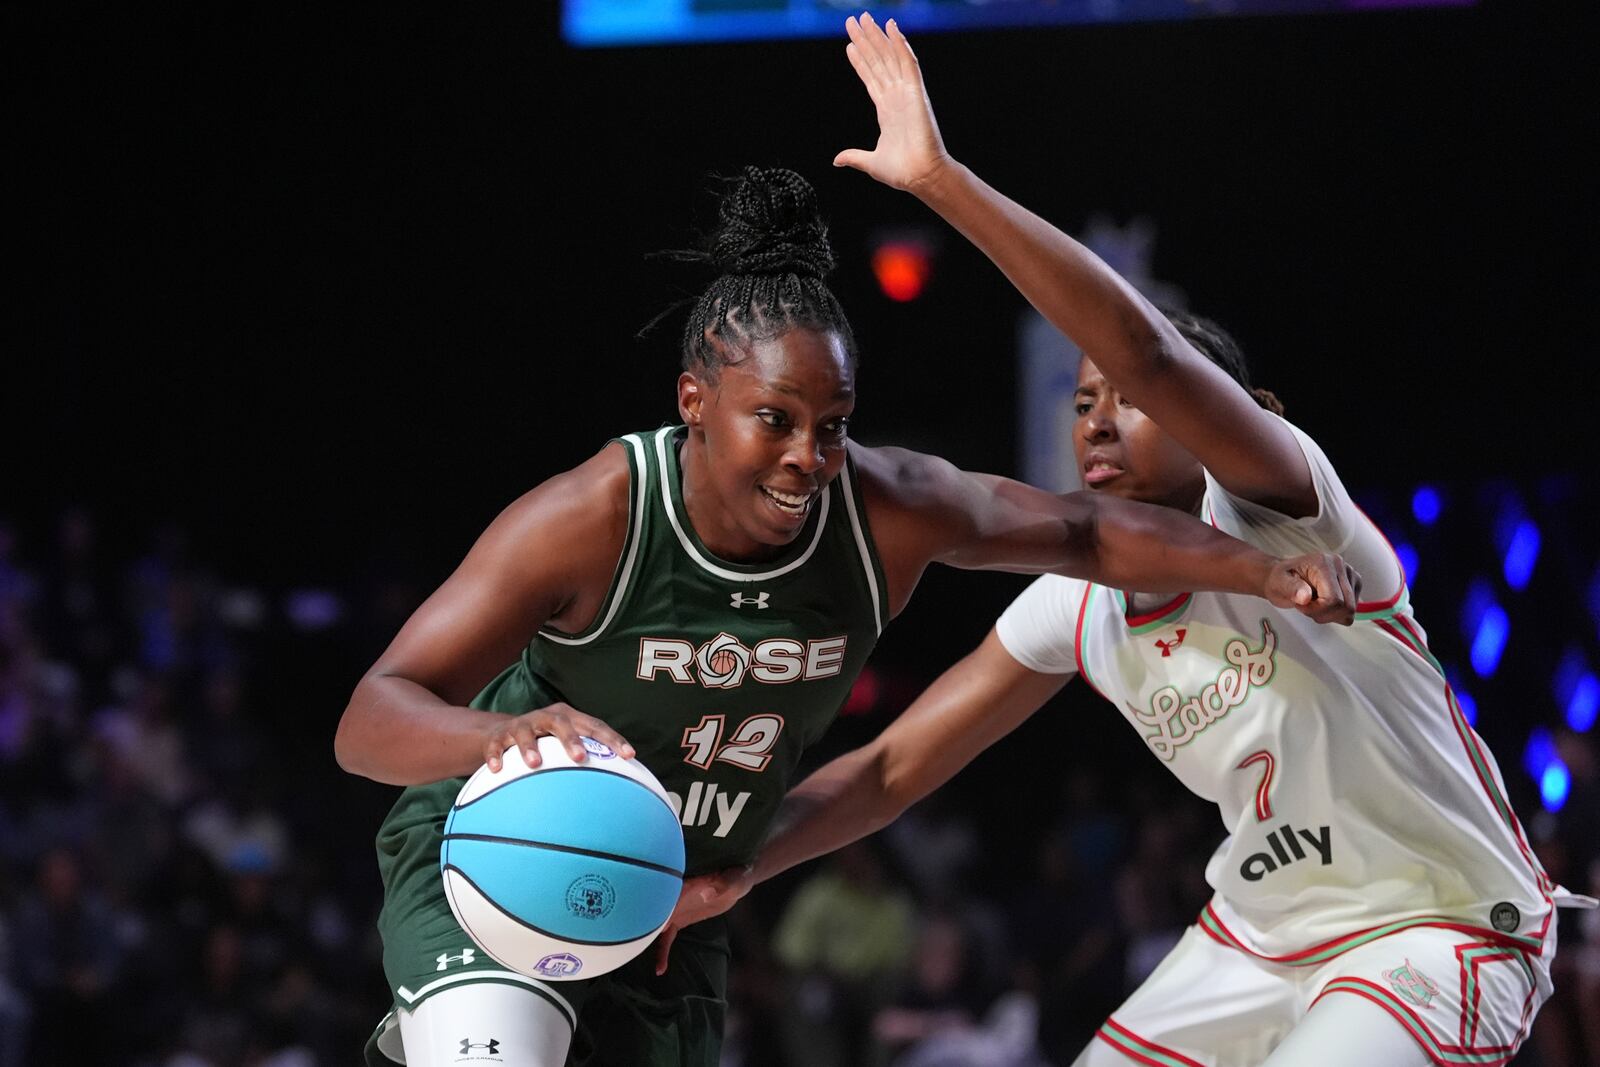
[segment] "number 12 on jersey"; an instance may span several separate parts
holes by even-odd
[[[744,720],[724,742],[723,737],[725,715],[705,715],[697,725],[685,730],[681,744],[688,751],[684,761],[704,770],[717,761],[726,762],[745,769],[758,772],[764,770],[784,725],[783,717],[771,714],[754,715]]]

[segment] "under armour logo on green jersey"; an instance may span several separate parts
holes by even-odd
[[[763,591],[752,597],[747,597],[737,592],[732,593],[730,603],[732,607],[739,608],[748,604],[753,604],[759,609],[767,609],[770,593]]]
[[[461,955],[440,954],[437,958],[437,971],[445,971],[449,964],[457,962],[467,966],[474,962],[474,951],[471,947],[463,949]]]

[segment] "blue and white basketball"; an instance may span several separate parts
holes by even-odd
[[[660,783],[639,761],[622,759],[604,744],[585,738],[588,760],[576,763],[556,738],[538,738],[542,766],[528,769],[516,747],[507,750],[498,773],[483,765],[463,786],[445,823],[440,862],[447,898],[457,922],[488,955],[514,971],[545,980],[585,979],[614,970],[643,951],[667,922],[679,896],[685,859],[682,829]]]

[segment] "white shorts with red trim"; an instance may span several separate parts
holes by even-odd
[[[1261,1063],[1319,1002],[1336,997],[1358,997],[1378,1006],[1402,1028],[1394,1029],[1383,1015],[1366,1013],[1409,1050],[1414,1043],[1439,1067],[1495,1067],[1509,1061],[1530,1031],[1535,1015],[1550,992],[1549,967],[1555,948],[1554,923],[1540,956],[1450,928],[1412,927],[1364,943],[1312,966],[1289,966],[1259,959],[1215,940],[1198,926],[1190,928],[1166,959],[1101,1028],[1094,1039],[1100,1053],[1113,1049],[1128,1060],[1157,1067],[1252,1067]],[[1100,1063],[1100,1058],[1087,1052],[1081,1063]]]

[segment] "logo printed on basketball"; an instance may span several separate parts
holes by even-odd
[[[582,969],[583,963],[578,957],[569,953],[558,953],[543,957],[533,966],[536,972],[551,978],[569,976],[577,973]]]
[[[741,683],[751,658],[751,650],[730,634],[722,632],[698,650],[696,658],[702,685],[708,688],[735,688]]]
[[[589,754],[601,759],[615,758],[616,754],[609,746],[585,736],[580,738],[582,745]]]
[[[566,904],[573,914],[585,919],[598,919],[608,915],[616,903],[616,894],[611,882],[599,875],[586,874],[570,883],[566,892]]]

